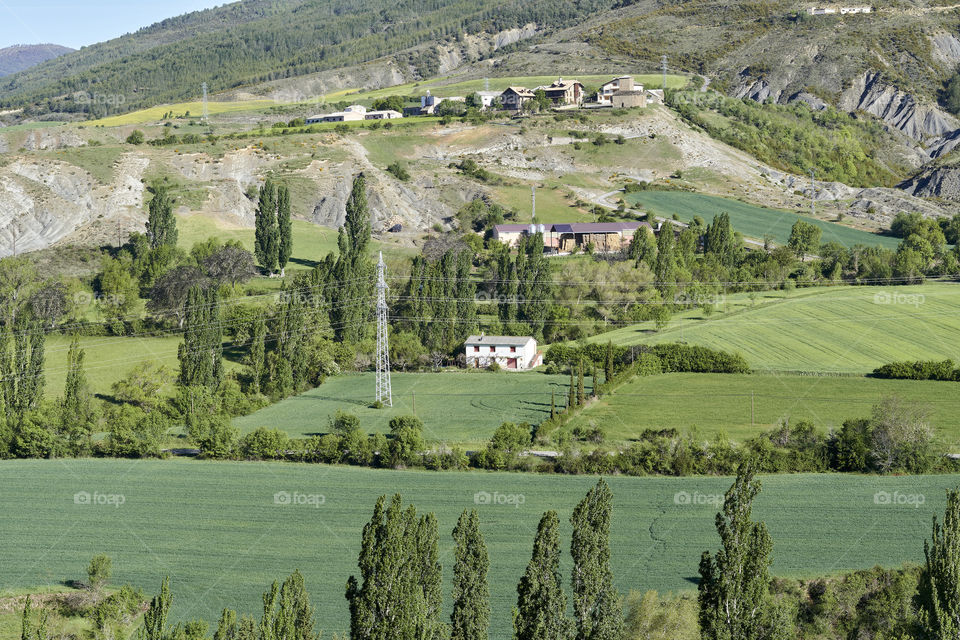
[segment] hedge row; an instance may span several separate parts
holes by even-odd
[[[950,359],[942,361],[921,361],[911,362],[905,361],[886,364],[874,370],[872,374],[874,377],[890,379],[927,380],[952,381],[960,381],[960,369],[956,368],[954,362]]]

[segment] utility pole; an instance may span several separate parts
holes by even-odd
[[[203,123],[206,123],[208,119],[208,94],[207,96],[208,87],[206,82],[203,82],[202,85],[202,119]]]
[[[385,278],[385,265],[381,251],[379,255],[379,261],[377,265],[377,337],[376,354],[377,358],[376,381],[376,401],[386,405],[392,407],[392,395],[387,328],[387,319],[388,307],[386,301],[386,292],[388,288]]]
[[[662,88],[665,92],[666,86],[667,64],[667,57],[665,54],[661,56],[662,76]]]
[[[532,223],[536,223],[536,200],[535,189],[536,189],[535,185],[531,185],[532,203]]]

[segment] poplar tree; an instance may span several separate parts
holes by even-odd
[[[569,410],[570,409],[576,406],[577,402],[576,387],[574,376],[574,369],[571,364],[570,373],[570,378],[568,398],[567,406]]]
[[[582,358],[579,363],[577,380],[576,401],[578,406],[585,404],[584,368],[584,364]]]
[[[151,249],[156,249],[162,247],[176,247],[178,239],[178,233],[175,216],[173,210],[173,200],[169,195],[167,187],[159,183],[151,187],[154,195],[148,206],[147,234],[150,241]]]
[[[942,525],[938,523],[937,516],[933,516],[932,540],[924,542],[925,564],[922,571],[918,588],[922,610],[922,625],[925,632],[924,637],[934,640],[957,639],[960,635],[960,490],[947,490],[947,504]]]
[[[657,253],[654,265],[654,272],[658,289],[666,302],[674,298],[676,271],[676,260],[674,226],[670,221],[664,221],[657,239]]]
[[[280,586],[275,581],[269,590],[263,594],[263,614],[259,627],[261,640],[315,640],[319,637],[314,631],[314,611],[305,588],[302,574],[297,569]]]
[[[754,462],[747,460],[741,464],[735,482],[726,493],[722,511],[716,515],[716,527],[721,540],[721,548],[713,555],[703,552],[699,569],[701,580],[698,586],[699,618],[702,638],[706,640],[757,640],[767,637],[769,572],[771,562],[772,542],[764,523],[751,521],[752,504],[761,487],[754,477]]]
[[[571,545],[571,555],[573,559],[573,573],[571,577],[574,616],[576,625],[575,640],[619,640],[623,634],[623,622],[620,597],[613,585],[613,576],[610,561],[610,543],[609,534],[613,494],[604,480],[600,479],[597,484],[575,508],[570,520],[573,527]]]
[[[255,215],[255,256],[257,261],[268,274],[272,274],[277,268],[279,256],[280,233],[278,228],[277,215],[278,194],[276,186],[269,178],[260,189],[258,205]]]
[[[64,396],[60,403],[60,429],[69,443],[72,454],[77,454],[89,449],[91,445],[91,437],[96,421],[96,412],[92,403],[92,397],[84,370],[85,351],[79,347],[79,338],[74,335],[69,348],[67,358],[67,370]]]
[[[368,254],[371,235],[370,216],[367,203],[365,176],[361,173],[356,176],[345,209],[345,221],[339,232],[338,243],[340,254],[330,275],[327,291],[331,299],[331,323],[337,340],[355,342],[361,340],[366,334],[366,320],[373,308],[373,265]]]
[[[372,519],[363,529],[360,553],[358,559],[359,576],[351,576],[347,582],[346,595],[350,610],[350,635],[353,640],[391,640],[395,638],[414,638],[426,640],[439,640],[446,635],[446,626],[440,622],[441,602],[441,569],[438,558],[438,539],[436,521],[431,515],[418,520],[415,507],[403,508],[400,495],[395,495],[387,508],[385,496],[378,499]]]
[[[34,640],[33,636],[34,632],[33,628],[32,611],[32,599],[28,593],[25,601],[21,616],[21,640]]]
[[[261,393],[261,384],[263,380],[265,369],[266,332],[267,332],[265,319],[262,312],[258,312],[253,319],[251,330],[251,344],[249,352],[249,362],[251,381],[250,392],[254,395]]]
[[[223,380],[222,351],[222,328],[219,315],[219,304],[216,291],[212,289],[205,291],[198,285],[191,288],[187,298],[187,304],[184,328],[184,340],[179,347],[178,356],[180,363],[179,383],[185,387],[200,386],[215,390]]]
[[[451,640],[486,640],[488,636],[490,609],[490,599],[487,578],[489,559],[483,536],[479,528],[479,517],[475,509],[468,512],[464,509],[452,533],[455,543],[454,555],[455,559],[453,585],[453,611],[451,617]]]
[[[224,608],[221,613],[217,628],[213,636],[213,640],[237,640],[238,633],[237,620],[237,615],[235,610]]]
[[[614,352],[612,341],[608,341],[606,348],[604,368],[604,382],[609,383],[615,375]]]
[[[143,617],[143,624],[138,633],[138,640],[163,640],[168,636],[167,621],[171,599],[169,584],[169,577],[165,577],[162,584],[160,593],[153,598]]]
[[[551,401],[550,418],[553,419],[556,417],[556,391],[554,390],[551,394]]]
[[[285,267],[288,263],[292,255],[293,246],[289,188],[286,186],[280,186],[277,192],[277,200],[278,254],[278,263],[281,277],[285,276]]]
[[[8,420],[12,424],[20,424],[28,412],[38,407],[42,401],[44,383],[45,331],[40,324],[27,319],[25,314],[18,314],[14,326],[0,330],[0,390],[3,396],[3,406]]]
[[[570,624],[566,616],[566,597],[563,591],[560,569],[560,557],[559,520],[556,511],[548,511],[541,518],[534,543],[531,559],[517,587],[518,599],[514,620],[514,640],[562,640],[569,637]]]

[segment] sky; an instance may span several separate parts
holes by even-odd
[[[225,4],[233,0],[0,0],[0,48],[16,44],[32,44],[49,43],[78,48],[114,38],[167,18],[197,10]]]

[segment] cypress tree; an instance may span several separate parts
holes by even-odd
[[[290,204],[290,193],[288,187],[283,186],[278,189],[277,221],[278,233],[278,258],[277,260],[281,277],[285,276],[285,267],[288,263],[292,255],[293,246]]]
[[[439,560],[439,530],[435,515],[430,512],[420,519],[417,526],[416,547],[414,551],[415,567],[419,568],[419,574],[415,576],[414,597],[419,599],[421,590],[424,610],[418,621],[418,628],[415,637],[427,640],[442,640],[448,636],[448,630],[442,619],[442,567]]]
[[[919,593],[922,610],[922,625],[925,632],[924,637],[939,640],[960,638],[960,490],[947,490],[947,504],[942,525],[938,523],[936,516],[933,517],[932,540],[924,542],[925,563],[920,578]]]
[[[735,482],[726,493],[722,511],[716,515],[716,527],[721,539],[721,548],[713,555],[705,551],[701,558],[699,571],[701,578],[698,588],[699,617],[702,637],[706,640],[757,640],[766,637],[768,614],[769,567],[771,563],[772,543],[764,523],[751,521],[752,502],[760,490],[760,483],[754,479],[754,462],[747,460],[741,464]]]
[[[173,201],[169,194],[166,186],[158,184],[151,187],[154,195],[148,206],[147,234],[150,240],[151,249],[156,249],[160,247],[175,247],[178,240],[178,233],[175,216],[173,212]]]
[[[571,555],[573,559],[573,573],[571,577],[577,640],[619,640],[623,634],[623,623],[620,598],[613,584],[613,576],[610,564],[610,546],[609,533],[613,494],[605,481],[601,478],[576,507],[570,519],[573,528],[571,544]]]
[[[566,617],[566,598],[562,588],[562,580],[560,570],[560,556],[559,521],[555,511],[548,511],[541,518],[534,543],[532,557],[517,588],[518,599],[514,620],[514,640],[561,640],[569,636],[570,624]]]
[[[476,510],[465,511],[461,515],[453,532],[455,547],[454,553],[453,610],[451,617],[451,640],[486,640],[488,636],[490,609],[490,599],[487,578],[489,559],[483,536],[479,528],[479,518]]]
[[[585,404],[584,369],[584,364],[582,358],[581,358],[578,369],[576,400],[576,404],[579,406]]]
[[[576,385],[574,377],[574,369],[571,364],[570,374],[570,378],[567,408],[570,409],[576,406]]]

